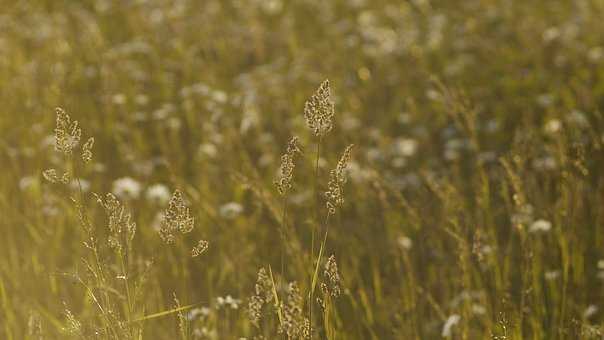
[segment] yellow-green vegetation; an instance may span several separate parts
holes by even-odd
[[[601,339],[604,325],[604,114],[604,2],[600,0],[327,0],[0,0],[0,295],[0,339],[326,339],[330,340],[435,339]]]

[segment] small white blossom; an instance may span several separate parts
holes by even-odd
[[[241,302],[242,301],[238,299],[234,299],[231,295],[227,295],[226,297],[217,297],[216,301],[218,306],[218,308],[225,307],[230,308],[235,310],[238,309]]]
[[[531,224],[530,229],[529,227],[529,232],[535,233],[538,232],[549,232],[552,226],[551,222],[548,221],[543,219],[539,219]]]
[[[243,211],[243,206],[238,203],[234,202],[230,202],[223,205],[219,208],[219,214],[223,217],[227,219],[233,219],[240,215]]]
[[[405,236],[400,236],[397,240],[398,245],[404,250],[409,250],[411,249],[413,244],[411,239]]]
[[[583,314],[584,319],[588,319],[597,313],[599,309],[596,305],[590,304],[586,309]]]
[[[219,103],[226,103],[227,99],[228,101],[228,96],[224,91],[216,90],[214,91],[213,91],[211,95],[213,100],[214,100]]]
[[[561,129],[562,125],[562,123],[557,119],[551,119],[545,124],[544,128],[547,133],[553,134],[557,132]]]
[[[82,192],[88,192],[90,189],[91,184],[90,183],[88,180],[79,178],[79,183],[77,179],[73,179],[69,184],[72,190],[82,190]]]
[[[112,100],[113,104],[118,105],[122,105],[126,103],[127,99],[127,97],[123,94],[119,93],[121,94],[116,94],[112,96]]]
[[[19,187],[21,191],[25,191],[33,187],[36,183],[36,178],[35,178],[32,176],[25,176],[19,180]]]
[[[171,195],[170,191],[165,185],[161,184],[155,184],[147,188],[145,197],[150,201],[156,203],[161,204],[165,204],[170,199]]]
[[[552,271],[549,271],[545,272],[544,276],[547,281],[552,281],[556,279],[560,276],[560,271],[556,270]]]
[[[204,318],[208,316],[210,312],[210,308],[203,306],[205,307],[200,307],[192,309],[187,313],[187,319],[191,321],[197,319],[199,319]]]
[[[561,36],[561,32],[559,28],[558,28],[554,26],[545,30],[542,35],[542,38],[544,42],[550,42],[556,39]]]
[[[414,155],[417,151],[418,146],[418,142],[416,140],[408,138],[400,138],[394,141],[394,150],[395,154],[405,157],[409,157]]]
[[[134,179],[129,177],[124,177],[114,181],[112,189],[112,193],[119,197],[124,199],[129,197],[130,199],[139,197],[142,189],[140,183]]]
[[[591,62],[596,63],[601,60],[604,55],[604,48],[600,46],[597,46],[590,49],[587,54],[588,57]]]
[[[485,307],[481,305],[477,304],[473,304],[472,307],[472,312],[476,315],[482,315],[486,314],[487,311]]]
[[[135,98],[136,105],[137,104],[143,106],[147,104],[148,104],[149,100],[148,96],[147,96],[143,94],[138,94]]]
[[[199,146],[198,153],[203,156],[205,156],[209,158],[213,158],[217,156],[218,152],[218,151],[217,147],[213,144],[209,143],[204,143]]]

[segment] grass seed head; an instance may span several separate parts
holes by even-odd
[[[170,244],[174,243],[176,235],[179,232],[183,234],[191,231],[194,227],[194,219],[190,214],[189,208],[186,205],[181,191],[177,189],[173,194],[171,200],[170,198],[168,209],[165,211],[163,219],[160,226],[160,236],[165,243]]]
[[[336,261],[334,255],[331,255],[328,259],[325,265],[324,271],[324,275],[328,281],[324,285],[326,292],[330,295],[335,298],[339,297],[341,292],[340,287],[341,282]]]
[[[304,115],[307,125],[313,132],[315,136],[322,137],[332,130],[333,126],[333,118],[335,109],[334,104],[331,99],[330,87],[329,80],[324,80],[314,94],[312,95],[310,99],[306,101],[304,109]]]
[[[262,309],[265,303],[269,303],[273,300],[272,285],[272,281],[267,273],[265,268],[261,268],[258,272],[257,276],[257,280],[255,286],[255,293],[248,302],[248,317],[251,323],[258,327],[259,327],[259,323],[262,317]]]
[[[209,242],[205,240],[199,240],[197,245],[192,249],[192,257],[197,257],[204,253],[209,247]]]
[[[82,325],[80,321],[76,318],[70,310],[66,308],[64,312],[66,323],[64,329],[63,329],[67,334],[77,336],[82,336]]]
[[[63,173],[60,177],[59,175],[55,169],[51,168],[51,169],[44,170],[42,174],[45,179],[51,183],[60,183],[67,184],[70,182],[71,178],[70,173],[68,172]]]
[[[72,121],[69,115],[61,108],[55,108],[56,117],[55,140],[55,149],[59,152],[70,155],[75,147],[79,144],[81,137],[81,130],[78,125],[78,121]]]
[[[93,155],[92,150],[92,148],[94,144],[94,138],[90,137],[83,146],[82,149],[82,154],[81,156],[84,163],[89,163],[92,159]]]
[[[108,240],[109,246],[117,251],[121,251],[125,247],[133,240],[136,232],[136,223],[132,221],[131,214],[126,209],[124,205],[111,193],[107,193],[104,199],[96,195],[97,202],[103,207],[108,218],[108,225],[109,233]]]
[[[295,136],[290,139],[287,148],[286,153],[282,155],[281,160],[281,164],[279,170],[278,175],[274,182],[280,195],[285,196],[291,188],[292,186],[293,173],[295,168],[295,156],[299,153],[301,153],[300,149],[298,145],[298,138]]]
[[[330,178],[328,184],[328,191],[325,192],[325,196],[327,200],[326,205],[328,210],[328,214],[332,215],[335,214],[337,207],[341,206],[344,202],[343,193],[343,185],[347,182],[346,168],[351,158],[351,153],[353,146],[352,144],[346,148],[335,169],[330,171]]]
[[[279,328],[279,332],[287,334],[288,339],[310,339],[310,321],[304,316],[303,303],[304,302],[298,285],[294,282],[293,282],[288,285],[287,295],[287,299],[284,305],[281,306],[283,315],[282,322]]]

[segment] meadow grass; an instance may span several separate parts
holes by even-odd
[[[331,339],[603,339],[604,221],[604,115],[604,2],[599,0],[551,1],[470,0],[464,1],[424,0],[247,0],[82,0],[0,0],[0,165],[0,339]]]

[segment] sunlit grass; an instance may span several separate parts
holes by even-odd
[[[129,1],[0,0],[0,165],[0,339],[297,339],[311,336],[315,339],[601,339],[604,266],[604,195],[602,177],[604,70],[604,3],[598,0],[546,1],[471,0],[467,1],[256,1],[133,0]]]

